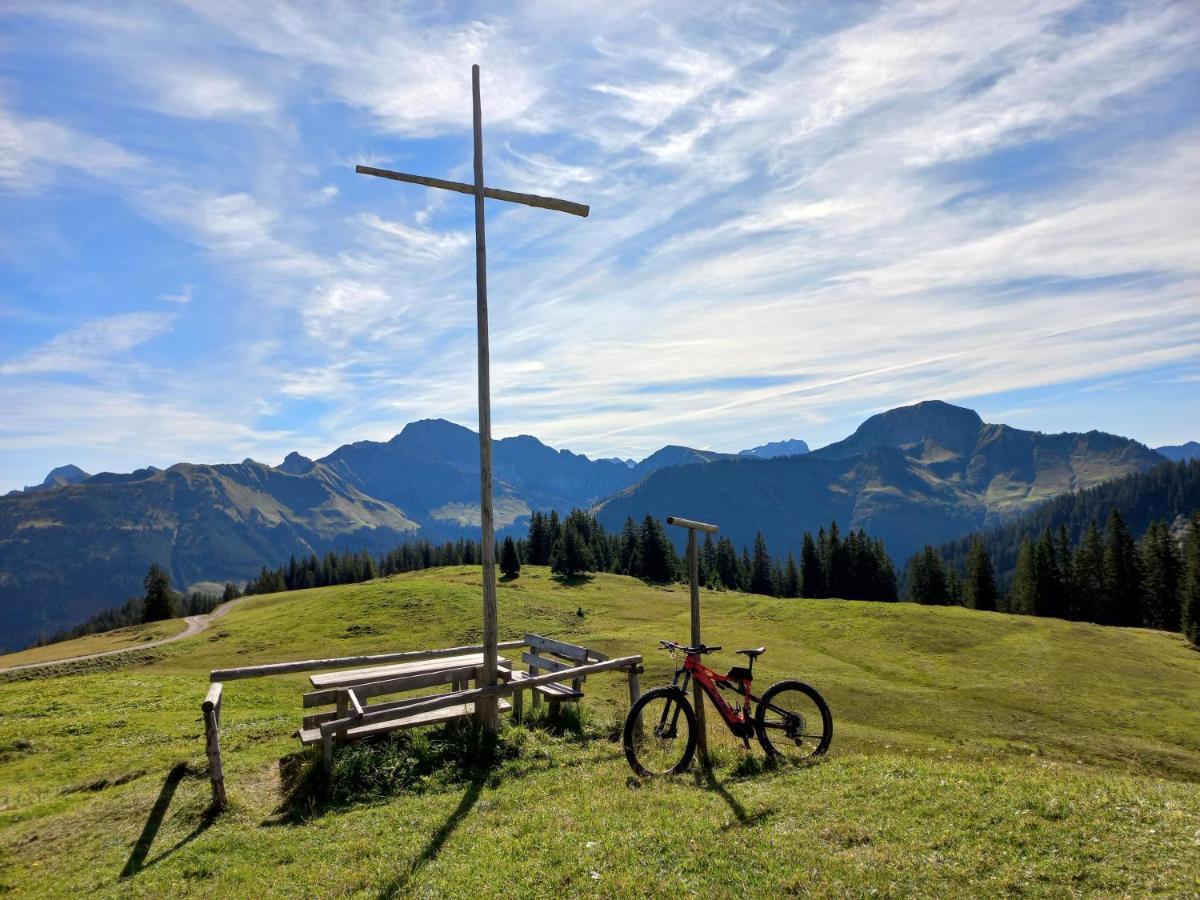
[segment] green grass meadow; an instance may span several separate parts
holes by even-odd
[[[231,808],[211,815],[199,708],[212,667],[468,644],[480,640],[480,571],[457,568],[413,573],[378,582],[252,598],[197,637],[124,656],[0,678],[0,892],[20,896],[635,896],[696,893],[711,896],[1200,896],[1200,655],[1173,634],[906,604],[791,600],[706,591],[702,598],[705,640],[728,648],[710,659],[715,667],[735,665],[734,647],[767,645],[754,673],[761,689],[780,677],[802,677],[823,692],[834,712],[835,736],[829,756],[814,765],[763,769],[761,750],[713,731],[715,769],[651,783],[633,779],[614,734],[628,700],[624,677],[606,672],[588,680],[581,716],[505,729],[495,763],[422,772],[394,791],[317,797],[309,792],[315,756],[296,741],[305,674],[226,683],[221,737]],[[688,637],[688,591],[605,574],[570,586],[533,567],[499,587],[502,638],[534,631],[617,654],[644,655],[643,690],[668,681],[674,666],[656,639]],[[436,728],[411,742],[412,755],[455,736]],[[409,743],[388,758],[403,769]]]

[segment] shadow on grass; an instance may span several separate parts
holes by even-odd
[[[431,729],[412,730],[383,735],[336,748],[332,769],[326,769],[315,747],[281,757],[279,767],[283,798],[270,817],[260,823],[265,826],[297,826],[323,815],[368,803],[382,802],[395,795],[450,790],[464,784],[497,784],[504,778],[520,777],[548,759],[544,744],[559,738],[577,744],[592,739],[588,716],[574,705],[565,705],[553,716],[544,707],[530,711],[522,725],[505,727],[498,736],[488,734],[471,722],[455,722]]]
[[[716,793],[729,807],[738,821],[722,827],[722,831],[734,827],[751,827],[759,824],[777,812],[777,807],[770,807],[751,813],[745,807],[737,798],[732,795],[723,783],[719,781],[713,769],[705,764],[697,767],[694,777],[698,786]]]
[[[200,777],[184,762],[179,762],[171,769],[165,780],[138,839],[119,876],[123,879],[131,876],[172,854],[202,834],[217,818],[219,811],[215,807],[209,806],[192,831],[169,848],[148,861],[146,861],[178,786],[183,779],[189,777]]]
[[[440,827],[432,836],[423,851],[415,858],[406,871],[394,878],[378,894],[379,900],[391,900],[403,892],[414,875],[425,865],[436,859],[446,841],[475,806],[484,785],[484,779],[477,777],[470,782],[457,807]]]
[[[594,580],[594,576],[590,574],[581,573],[573,575],[553,575],[552,580],[566,587],[577,587],[588,584]]]

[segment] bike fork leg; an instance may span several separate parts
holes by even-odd
[[[682,710],[682,703],[677,703],[671,722],[671,729],[672,733],[676,733],[678,719]],[[684,672],[682,676],[683,682],[681,689],[686,697],[687,688],[690,681],[690,673]],[[669,708],[669,703],[666,710],[664,708],[664,722]],[[679,675],[677,675],[675,682],[678,688]]]

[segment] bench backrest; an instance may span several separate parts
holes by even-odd
[[[573,668],[592,662],[606,661],[609,657],[597,651],[559,640],[532,633],[526,633],[523,640],[530,648],[532,652],[523,653],[522,660],[529,665],[531,672],[553,672],[568,671]],[[581,683],[587,676],[574,680]]]

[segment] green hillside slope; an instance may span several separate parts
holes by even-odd
[[[624,684],[604,674],[589,680],[583,734],[513,728],[505,737],[508,759],[486,775],[444,773],[393,795],[304,807],[291,785],[312,757],[296,753],[303,675],[227,683],[222,740],[232,808],[209,819],[199,708],[210,667],[471,643],[480,636],[478,569],[419,572],[379,582],[252,598],[206,633],[119,662],[80,664],[67,674],[0,681],[0,893],[101,895],[612,896],[695,892],[713,896],[814,895],[975,896],[1004,892],[1186,895],[1200,890],[1200,657],[1176,635],[905,604],[782,600],[734,594],[704,594],[705,638],[729,648],[763,642],[769,649],[755,670],[762,683],[797,674],[817,686],[830,701],[837,725],[831,754],[816,766],[758,773],[732,741],[719,742],[716,774],[644,785],[634,780],[607,726],[622,710]],[[567,587],[537,567],[500,586],[501,635],[538,631],[610,651],[645,654],[644,689],[668,679],[672,661],[654,650],[657,638],[687,636],[687,593],[610,575]]]

